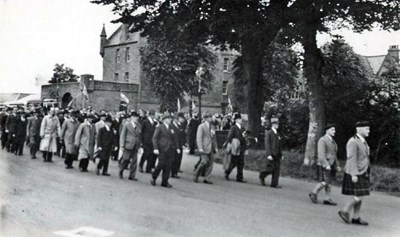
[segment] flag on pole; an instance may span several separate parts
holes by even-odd
[[[179,113],[181,109],[181,105],[179,97],[177,100],[177,110]]]
[[[228,108],[229,108],[231,112],[233,112],[233,108],[230,98],[228,98]]]
[[[123,93],[121,91],[120,95],[121,99],[120,97],[121,102],[123,102],[127,104],[129,104],[129,100],[127,96]]]
[[[192,103],[192,110],[195,110],[196,106],[195,108],[195,104],[193,100]]]
[[[83,82],[83,80],[81,80],[80,84],[80,88],[83,98],[85,98],[88,102],[89,98],[86,86],[85,85]]]
[[[73,98],[68,104],[67,107],[74,107],[71,105],[73,105],[76,99],[77,98]]]

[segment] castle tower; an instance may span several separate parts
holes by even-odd
[[[101,31],[100,38],[100,54],[103,58],[104,54],[104,47],[106,46],[107,42],[107,35],[105,30],[105,26],[103,23],[102,33]]]

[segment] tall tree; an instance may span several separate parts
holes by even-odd
[[[324,61],[320,50],[317,45],[316,35],[320,32],[329,32],[336,27],[337,28],[347,27],[359,32],[365,30],[369,30],[374,26],[380,26],[384,29],[398,29],[399,25],[400,0],[393,1],[389,0],[375,1],[343,0],[298,0],[293,13],[289,16],[297,29],[296,34],[300,37],[300,41],[304,48],[304,72],[307,79],[309,107],[309,128],[305,154],[304,164],[311,164],[316,160],[317,139],[322,135],[325,122],[325,108],[323,95],[322,72]]]
[[[77,82],[77,79],[80,77],[76,75],[75,76],[73,68],[65,67],[64,68],[64,64],[55,64],[53,71],[54,72],[52,77],[49,83],[54,83],[73,82]]]
[[[264,103],[263,90],[263,66],[262,61],[265,54],[264,50],[275,38],[285,22],[284,14],[292,5],[292,0],[256,0],[195,0],[191,1],[183,0],[151,1],[146,0],[126,1],[102,0],[93,0],[94,3],[114,6],[113,11],[121,17],[115,21],[131,24],[134,31],[141,31],[143,36],[157,34],[157,30],[160,24],[172,23],[184,32],[189,39],[195,42],[207,42],[214,45],[228,46],[241,52],[243,64],[243,76],[247,83],[246,95],[249,95],[247,103],[250,130],[259,133],[261,125],[261,116]]]

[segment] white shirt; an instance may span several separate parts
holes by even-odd
[[[110,131],[110,129],[106,123],[105,126],[105,127],[107,131]]]
[[[136,123],[133,121],[131,121],[133,128],[136,128]]]
[[[148,117],[149,120],[152,125],[154,124],[154,120],[150,117]]]
[[[277,130],[273,127],[271,128],[274,133],[277,134]]]
[[[169,125],[168,124],[164,122],[164,126],[165,125],[167,129],[169,129]]]
[[[355,135],[358,136],[363,143],[365,143],[365,138],[358,134]]]

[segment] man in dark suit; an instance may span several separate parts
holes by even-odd
[[[18,110],[17,108],[13,108],[13,109],[12,113],[8,116],[5,126],[6,130],[6,133],[8,133],[8,137],[6,145],[7,149],[8,152],[12,152],[13,153],[15,149],[15,136],[16,130],[17,116],[16,114]]]
[[[100,152],[100,160],[97,167],[96,172],[97,175],[100,175],[100,171],[102,168],[102,175],[106,176],[110,176],[111,175],[107,173],[108,169],[109,161],[112,151],[114,143],[114,134],[111,128],[112,123],[112,119],[111,116],[107,116],[104,121],[105,122],[105,126],[101,128],[100,127],[99,133],[97,136],[97,148]]]
[[[122,157],[122,161],[120,167],[119,176],[122,180],[124,170],[130,163],[130,167],[129,180],[137,181],[137,178],[135,178],[137,167],[137,159],[138,151],[141,145],[141,126],[138,121],[139,115],[134,111],[132,111],[130,121],[124,124],[120,136],[120,150],[123,152]]]
[[[7,109],[2,111],[0,120],[1,132],[1,146],[3,150],[6,146],[8,139],[8,133],[6,131],[6,125],[7,119],[12,110],[11,108],[7,108]]]
[[[27,137],[29,140],[30,154],[32,159],[36,159],[36,154],[39,148],[40,140],[40,134],[41,118],[38,116],[40,112],[38,109],[35,109],[32,117],[28,119],[27,130]]]
[[[156,180],[162,170],[163,174],[162,175],[162,181],[161,186],[168,188],[173,187],[168,182],[171,170],[171,166],[175,156],[175,152],[179,153],[182,151],[178,149],[179,143],[177,136],[174,136],[175,132],[171,123],[172,121],[172,115],[167,114],[162,117],[162,123],[156,128],[153,136],[153,140],[154,154],[158,155],[159,162],[152,174],[152,178],[151,183],[154,187],[156,184]]]
[[[186,137],[185,132],[184,122],[185,120],[183,113],[179,113],[174,115],[174,119],[172,124],[175,130],[175,134],[178,138],[178,149],[182,151],[185,144]],[[180,178],[177,173],[181,170],[180,169],[182,158],[182,152],[178,153],[176,153],[176,155],[172,165],[171,172],[171,177],[174,178]]]
[[[201,161],[195,171],[194,178],[194,182],[198,183],[198,178],[204,171],[204,183],[208,184],[212,184],[210,177],[213,168],[214,160],[214,155],[217,151],[217,148],[215,136],[215,130],[213,130],[211,122],[212,120],[212,113],[206,112],[203,116],[204,122],[199,125],[196,136],[197,145],[200,155]]]
[[[196,146],[196,133],[200,122],[196,113],[189,121],[188,125],[187,126],[187,137],[189,148],[190,149],[189,154],[194,154]]]
[[[118,112],[113,120],[111,128],[113,130],[114,136],[114,145],[115,143],[114,149],[112,153],[112,160],[118,160],[119,148],[120,129],[122,118],[123,120],[123,116],[121,112]]]
[[[139,166],[139,171],[143,173],[143,166],[145,162],[147,162],[146,167],[146,173],[151,173],[152,169],[154,169],[157,156],[154,154],[153,150],[153,143],[152,141],[155,129],[156,129],[157,123],[155,120],[155,112],[154,110],[150,110],[147,117],[143,119],[143,120],[141,124],[142,130],[142,138],[143,154],[140,161]]]
[[[240,113],[235,113],[234,116],[235,125],[232,126],[229,131],[227,139],[227,143],[232,143],[233,138],[234,139],[238,139],[240,143],[240,151],[238,155],[231,154],[231,160],[228,168],[225,172],[225,179],[229,181],[229,176],[232,171],[235,167],[237,168],[237,172],[236,181],[238,182],[247,183],[247,181],[243,179],[244,159],[245,152],[247,155],[247,144],[246,140],[244,136],[246,132],[246,130],[242,124],[242,120],[241,115]]]
[[[266,163],[265,167],[261,168],[259,177],[260,179],[260,183],[265,187],[265,179],[268,175],[272,174],[271,185],[272,188],[282,188],[278,185],[280,172],[280,162],[283,158],[281,148],[281,139],[278,133],[279,123],[279,118],[271,118],[271,123],[272,125],[271,130],[267,131],[265,135],[265,145],[266,155],[265,153],[266,158],[265,163]]]

